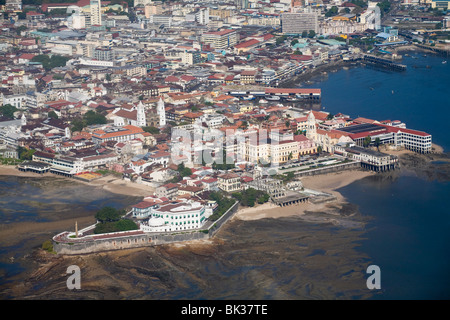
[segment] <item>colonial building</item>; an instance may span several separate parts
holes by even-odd
[[[227,174],[222,174],[218,176],[218,188],[226,192],[235,192],[241,190],[241,183],[239,175],[232,173],[225,173]]]

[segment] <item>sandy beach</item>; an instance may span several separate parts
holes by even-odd
[[[377,174],[373,172],[356,170],[350,170],[348,171],[312,176],[302,178],[301,180],[305,188],[323,192],[331,194],[336,197],[336,201],[315,204],[311,202],[284,207],[280,207],[272,203],[268,203],[254,207],[243,208],[236,212],[234,218],[242,220],[254,220],[266,218],[277,218],[295,216],[303,216],[307,211],[324,212],[332,213],[335,209],[336,204],[341,205],[346,202],[346,199],[338,192],[336,190],[362,178]]]
[[[12,166],[0,165],[0,175],[10,175],[22,177],[52,177],[55,179],[69,179],[78,183],[85,184],[102,188],[103,190],[118,194],[133,196],[140,196],[144,197],[154,194],[155,188],[141,184],[139,184],[123,180],[120,178],[115,177],[111,175],[104,176],[98,179],[89,182],[76,179],[59,176],[54,174],[50,173],[39,174],[31,172],[23,172]]]

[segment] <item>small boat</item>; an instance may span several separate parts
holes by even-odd
[[[280,97],[278,96],[266,96],[265,99],[271,101],[279,101],[280,99]]]
[[[448,61],[443,61],[442,64],[446,64],[447,62]]]
[[[255,97],[252,95],[247,95],[249,96],[245,96],[244,95],[243,100],[253,100]]]
[[[260,104],[264,104],[268,103],[268,101],[264,99],[260,99],[259,102]]]

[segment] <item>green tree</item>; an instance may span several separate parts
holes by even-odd
[[[32,158],[33,154],[37,151],[34,149],[29,149],[19,146],[17,147],[17,151],[20,160],[32,160]]]
[[[334,16],[338,14],[338,7],[336,6],[332,6],[327,12],[326,10],[325,17],[329,17]]]
[[[374,144],[377,148],[378,151],[379,149],[380,144],[381,146],[381,141],[379,137],[377,137],[374,142]]]
[[[317,33],[313,30],[310,30],[308,34],[309,39],[310,38],[314,38],[316,34]]]
[[[112,207],[106,206],[101,209],[96,213],[95,217],[99,222],[103,223],[107,222],[111,222],[120,220],[122,213],[122,212]]]
[[[146,132],[153,134],[159,134],[160,132],[161,131],[157,128],[152,126],[145,126],[147,127],[142,127],[142,129]]]
[[[302,32],[302,38],[307,38],[308,34],[308,33],[306,30]]]
[[[86,122],[86,125],[102,124],[106,124],[107,122],[107,120],[105,116],[101,114],[91,110],[88,110],[83,117]]]
[[[78,131],[82,131],[82,129],[86,127],[86,124],[84,120],[79,118],[75,118],[77,119],[72,120],[71,124],[72,126],[71,131],[74,132]]]
[[[54,55],[50,56],[43,54],[45,55],[38,55],[34,57],[33,57],[31,61],[35,62],[39,62],[43,64],[44,69],[48,71],[56,67],[60,67],[65,66],[67,61],[71,59],[70,58],[59,55]]]
[[[177,170],[182,178],[183,177],[184,177],[192,175],[192,170],[189,168],[185,167],[184,163],[180,163]]]
[[[363,141],[363,145],[364,147],[368,147],[371,143],[371,136],[366,136],[368,137],[365,137]]]
[[[19,110],[14,106],[10,104],[6,104],[0,107],[0,114],[7,118],[14,119],[14,113]]]
[[[55,111],[51,110],[53,111],[48,112],[48,118],[54,119],[58,119],[58,116]]]

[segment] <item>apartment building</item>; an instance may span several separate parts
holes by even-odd
[[[236,30],[230,29],[225,29],[220,31],[214,32],[208,32],[204,33],[201,37],[201,42],[204,44],[208,44],[212,47],[216,49],[226,49],[232,47],[238,43],[238,35]]]
[[[303,13],[283,13],[281,16],[282,33],[287,34],[300,34],[304,31],[310,32],[308,31],[312,30],[317,33],[319,32],[318,13],[314,12],[305,12]]]

